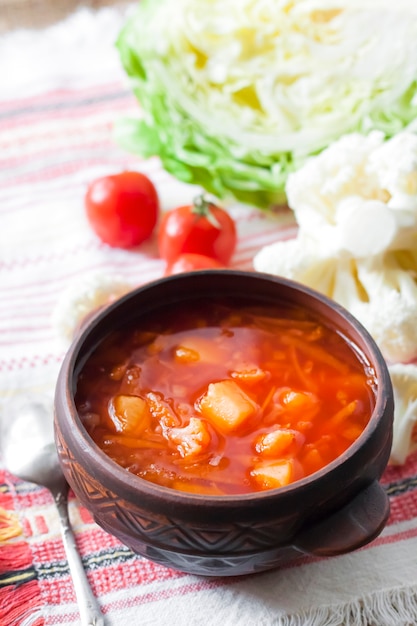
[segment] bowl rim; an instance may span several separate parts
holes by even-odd
[[[253,271],[230,269],[208,269],[162,277],[140,285],[99,310],[92,315],[74,338],[63,360],[55,393],[55,413],[57,405],[64,403],[71,418],[72,435],[81,445],[84,454],[88,456],[89,465],[97,468],[97,476],[107,471],[111,473],[113,481],[126,493],[131,489],[136,489],[143,495],[152,498],[161,497],[169,504],[207,504],[228,508],[246,503],[247,505],[274,500],[279,496],[292,495],[303,487],[319,481],[351,460],[373,434],[386,411],[393,402],[393,391],[387,364],[376,342],[364,326],[346,309],[328,297],[296,281],[270,274]],[[86,430],[78,414],[74,398],[76,365],[85,342],[94,330],[101,325],[107,316],[129,301],[138,297],[144,292],[166,283],[189,280],[197,274],[202,276],[217,274],[245,277],[251,280],[260,279],[298,291],[315,301],[319,301],[325,308],[334,312],[339,320],[343,319],[362,339],[368,350],[367,355],[352,341],[351,347],[366,359],[374,370],[377,383],[374,408],[367,424],[357,439],[339,456],[319,470],[286,486],[263,491],[226,495],[211,495],[185,492],[154,483],[129,472],[114,461],[95,443]],[[343,338],[347,339],[346,334],[342,333]],[[196,297],[190,294],[190,298]]]

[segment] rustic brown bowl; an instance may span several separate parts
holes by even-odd
[[[89,320],[70,348],[62,366],[56,388],[55,411],[56,441],[63,470],[72,489],[100,526],[136,552],[156,562],[193,574],[221,576],[247,574],[277,567],[302,555],[332,556],[354,550],[374,539],[385,525],[389,512],[389,500],[379,481],[388,461],[392,440],[393,394],[387,366],[377,346],[359,322],[337,304],[307,288],[287,280],[261,274],[228,270],[212,270],[172,276],[143,286],[121,298]],[[99,449],[86,432],[77,413],[74,401],[77,375],[87,356],[106,334],[149,311],[188,301],[194,297],[222,296],[250,297],[256,302],[283,301],[309,308],[325,323],[333,326],[358,348],[375,371],[378,385],[375,409],[365,430],[346,452],[320,471],[284,488],[236,496],[206,496],[177,491],[148,482],[118,466]]]

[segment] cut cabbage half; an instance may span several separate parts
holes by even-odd
[[[167,170],[183,181],[199,185],[221,198],[230,195],[244,202],[264,207],[284,201],[287,175],[301,165],[308,156],[317,153],[343,134],[355,131],[367,133],[372,129],[381,129],[386,136],[392,136],[417,118],[417,2],[410,0],[251,0],[142,0],[136,13],[121,32],[117,44],[125,70],[130,77],[143,114],[139,119],[126,121],[118,126],[119,139],[127,147],[143,156],[158,155]]]

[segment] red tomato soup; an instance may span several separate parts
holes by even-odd
[[[75,403],[87,431],[99,447],[120,466],[146,480],[181,491],[214,495],[247,493],[282,487],[317,471],[342,454],[359,436],[368,422],[375,404],[376,381],[374,371],[349,341],[335,330],[327,327],[301,309],[290,307],[255,306],[242,302],[196,300],[189,303],[187,309],[171,306],[168,311],[151,315],[134,326],[120,330],[109,336],[89,357],[79,372]]]

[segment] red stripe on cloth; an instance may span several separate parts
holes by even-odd
[[[15,492],[14,496],[15,500],[15,509],[17,512],[23,509],[29,509],[32,507],[45,507],[53,504],[53,498],[51,493],[48,489],[36,486],[31,483],[25,483],[22,481],[17,481],[15,487]]]
[[[84,506],[80,505],[79,508],[79,514],[80,518],[84,525],[85,524],[89,524],[93,522],[93,518],[89,512]]]
[[[157,269],[162,274],[163,261],[156,256],[156,252],[151,250],[145,258],[144,253],[139,253],[135,250],[132,254],[124,254],[119,252],[120,256],[112,259],[105,259],[101,260],[95,259],[84,270],[92,274],[101,271],[105,271],[113,275],[123,271],[133,274],[137,280],[137,284],[146,282],[146,278],[152,270],[154,273]],[[80,276],[80,269],[72,270],[68,267],[62,268],[65,273],[58,277],[50,277],[49,281],[38,279],[38,280],[20,284],[19,293],[15,293],[13,285],[1,289],[13,298],[21,298],[25,301],[28,294],[28,289],[31,295],[36,298],[38,288],[45,288],[45,293],[50,293],[50,289],[56,291],[56,288],[72,279],[75,279]],[[32,267],[35,261],[32,259],[26,258],[23,267]],[[96,242],[95,247],[98,252],[105,248],[103,244]],[[4,269],[15,269],[12,263],[2,265]],[[65,255],[69,257],[73,256],[74,250],[73,248],[70,254]],[[42,262],[45,262],[45,258],[41,258]],[[15,267],[21,267],[17,263]],[[137,274],[140,267],[140,275]]]
[[[407,459],[405,464],[401,465],[389,465],[386,469],[382,477],[382,484],[392,483],[403,479],[409,477],[417,475],[417,452],[413,452]]]
[[[106,603],[105,608],[106,612],[116,609],[130,608],[144,604],[159,601],[177,596],[181,596],[206,590],[219,589],[225,586],[231,586],[243,581],[243,577],[229,577],[227,578],[214,578],[216,579],[203,578],[181,586],[175,587],[169,587],[148,592],[136,594],[123,599]],[[173,615],[173,622],[175,625],[175,618]]]
[[[19,336],[23,333],[30,333],[42,331],[51,331],[50,325],[41,325],[39,326],[31,325],[29,326],[16,326],[4,329],[0,329],[0,335],[4,334],[9,335],[16,332]],[[32,335],[24,341],[37,341],[38,339]],[[12,343],[17,343],[16,341]],[[49,333],[48,336],[49,339]]]
[[[11,311],[17,316],[20,312],[23,316],[26,312],[25,309],[25,305],[27,305],[27,298],[33,298],[33,300],[30,304],[30,309],[34,316],[44,315],[50,315],[51,307],[56,302],[56,294],[51,295],[47,294],[40,294],[36,299],[36,293],[33,294],[21,295],[21,302],[12,299],[7,299],[7,303]],[[10,314],[5,310],[0,311],[0,319],[5,320],[10,320]]]
[[[51,304],[55,304],[52,298],[51,301],[47,303],[42,306],[42,303],[36,303],[44,309],[37,311],[31,307],[30,314],[30,318],[37,320],[37,318],[43,318],[50,313],[51,309]],[[24,319],[29,317],[28,312],[25,310],[15,306],[12,311],[13,317],[13,321],[20,318]],[[0,321],[6,322],[10,322],[10,314],[0,312]]]
[[[275,224],[272,222],[265,224],[265,230],[260,231],[239,236],[239,247],[247,248],[250,243],[254,241],[257,246],[269,245],[279,241],[284,241],[295,237],[299,227],[292,223],[284,225]]]
[[[29,133],[37,132],[39,124],[42,129],[47,127],[49,122],[82,120],[83,124],[87,120],[91,121],[87,132],[83,131],[83,136],[91,134],[91,130],[106,123],[111,125],[119,114],[127,113],[131,115],[137,115],[139,109],[134,99],[120,88],[108,93],[101,93],[92,98],[80,91],[71,102],[61,101],[54,103],[44,103],[40,106],[36,104],[27,103],[14,110],[0,111],[0,128],[7,132],[13,133],[14,129],[18,129],[18,142],[24,144],[29,142]],[[43,135],[54,140],[59,139],[63,136],[51,133]],[[2,143],[7,146],[9,137],[6,133],[2,138]],[[21,132],[25,125],[29,131],[24,137]],[[102,118],[96,118],[99,113],[103,114]],[[10,143],[11,148],[17,147]],[[11,115],[6,118],[10,111]]]
[[[69,573],[66,575],[61,574],[57,577],[46,577],[43,575],[39,582],[43,601],[46,605],[50,606],[54,605],[59,607],[62,605],[76,602],[76,597],[72,579]],[[93,594],[97,597],[98,595],[96,584],[97,572],[87,572],[87,578]],[[62,607],[62,614],[63,616],[66,608]],[[61,623],[55,621],[51,623]]]
[[[103,124],[101,120],[95,124],[94,116],[102,112],[106,112],[111,113],[113,119],[117,119],[118,114],[132,112],[132,114],[140,110],[135,106],[135,102],[129,94],[119,89],[111,95],[115,97],[108,98],[105,94],[100,94],[101,100],[97,97],[94,101],[88,102],[88,98],[81,94],[73,103],[65,103],[65,107],[60,103],[39,109],[35,107],[31,110],[27,110],[23,107],[19,108],[21,112],[7,119],[7,125],[0,125],[0,130],[2,126],[7,130],[18,128],[20,132],[23,126],[28,126],[32,128],[36,128],[36,124],[41,124],[58,120],[79,119],[86,120],[92,117],[92,123],[89,127],[89,132],[100,126],[111,128],[113,123],[109,122]],[[51,133],[50,135],[39,135],[40,137],[51,138],[56,140],[57,136]],[[20,140],[21,144],[29,143],[28,138],[26,141]],[[7,141],[3,145],[8,146]]]
[[[0,347],[6,347],[15,346],[15,347],[28,345],[41,344],[45,344],[46,342],[50,342],[55,339],[54,334],[51,332],[46,335],[30,336],[24,336],[20,333],[15,333],[15,340],[10,336],[10,338],[6,340],[0,342]],[[10,335],[12,335],[11,331]]]
[[[104,568],[90,572],[91,583],[96,594],[103,596],[113,592],[125,589],[131,589],[140,586],[145,587],[153,583],[159,583],[183,578],[188,575],[165,567],[144,559],[137,558],[129,562],[111,564]],[[182,586],[179,587],[181,593]]]
[[[34,534],[33,533],[30,523],[27,518],[24,518],[22,521],[22,525],[24,533],[25,536],[29,538],[30,537]]]
[[[120,170],[121,164],[121,160],[119,155],[108,154],[105,159],[102,155],[94,155],[89,158],[74,158],[74,161],[63,164],[50,165],[32,172],[24,173],[16,177],[7,179],[3,185],[3,189],[18,187],[23,184],[35,183],[55,180],[57,178],[71,174],[75,174],[81,171],[85,168],[96,166],[103,166],[104,163],[112,166]]]
[[[77,546],[82,556],[86,556],[97,553],[101,551],[119,547],[121,545],[119,540],[118,540],[112,535],[104,531],[98,525],[94,524],[79,532],[77,532]]]
[[[71,181],[70,185],[68,180],[61,180],[58,188],[54,188],[55,195],[51,194],[51,190],[38,189],[37,196],[37,203],[41,205],[44,202],[54,202],[59,203],[60,197],[65,196],[67,201],[73,201],[75,202],[79,200],[79,192],[76,185]],[[0,213],[3,215],[9,213],[15,215],[19,212],[30,212],[33,207],[33,199],[29,196],[25,194],[16,197],[12,191],[9,195],[2,191],[2,203],[0,206]],[[87,178],[84,185],[88,182]]]
[[[371,550],[377,547],[409,540],[417,537],[417,528],[413,528],[401,531],[387,535],[382,534],[369,543],[356,550],[356,552],[362,552],[367,550]],[[295,561],[283,566],[283,569],[298,567],[311,563],[326,560],[326,558],[338,558],[336,557],[323,557],[305,556]]]
[[[255,243],[251,246],[244,248],[240,249],[232,260],[231,266],[233,266],[237,269],[242,269],[243,264],[250,262],[251,269],[254,269],[254,256],[265,246],[275,243],[276,239],[272,235],[269,240],[270,241],[265,241],[261,246],[259,243]]]
[[[108,137],[103,137],[102,141],[97,141],[90,143],[86,143],[72,144],[68,149],[69,154],[74,153],[74,156],[78,156],[80,152],[85,152],[103,150],[108,147]],[[9,157],[4,160],[0,159],[0,169],[3,167],[9,169],[21,167],[27,164],[32,164],[33,159],[33,155],[29,153],[25,155],[20,155],[14,158]],[[45,162],[47,157],[51,156],[51,161],[55,161],[65,158],[65,163],[68,157],[67,154],[63,155],[61,146],[41,150],[40,149],[36,150],[36,158],[41,162]],[[44,138],[43,136],[36,136],[37,141]]]
[[[382,535],[375,539],[374,541],[361,549],[365,549],[371,547],[386,545],[397,543],[411,539],[417,537],[417,528],[412,528],[407,530],[387,535]]]
[[[13,500],[13,496],[12,495],[6,487],[5,488],[0,490],[0,507],[7,510],[13,510],[14,506]],[[4,474],[3,472],[3,477],[0,477],[0,481],[3,482],[4,480]]]
[[[43,515],[39,515],[35,516],[35,521],[37,532],[40,534],[47,534],[49,531],[49,529],[45,519]]]
[[[61,536],[62,535],[58,534],[53,537],[49,536],[36,535],[36,541],[31,541],[31,546],[33,562],[35,566],[38,570],[42,568],[43,565],[48,566],[52,563],[57,562],[66,562],[66,556],[64,547]]]
[[[58,354],[40,355],[35,355],[30,358],[24,357],[20,359],[15,359],[13,358],[7,361],[6,360],[0,361],[0,371],[12,371],[16,370],[29,368],[30,369],[48,365],[52,363],[60,363],[64,357],[63,352]]]
[[[46,255],[42,254],[37,255],[37,256],[22,258],[8,262],[0,263],[0,270],[14,270],[17,268],[24,268],[28,267],[32,268],[34,265],[60,261],[63,261],[76,255],[84,252],[97,251],[108,249],[106,245],[99,242],[95,237],[85,243],[77,245],[71,248],[65,249],[61,251]]]
[[[417,516],[417,490],[413,490],[400,495],[390,497],[390,505],[391,511],[388,523],[390,525],[400,522],[410,520]]]
[[[373,549],[374,548],[395,543],[399,543],[417,537],[417,527],[394,533],[396,532],[387,535],[381,534],[371,542],[370,542],[355,551],[360,552]],[[289,569],[322,561],[328,558],[338,558],[336,557],[318,557],[306,555],[281,567],[282,570]]]
[[[86,97],[88,96],[96,98],[98,94],[104,95],[112,92],[121,90],[120,81],[96,84],[92,87],[84,86],[72,89],[62,88],[52,90],[28,97],[21,97],[13,99],[9,99],[3,98],[0,102],[0,113],[5,110],[8,111],[11,109],[41,105],[48,101],[48,103],[66,102],[70,102],[74,99],[78,101],[80,92]]]

